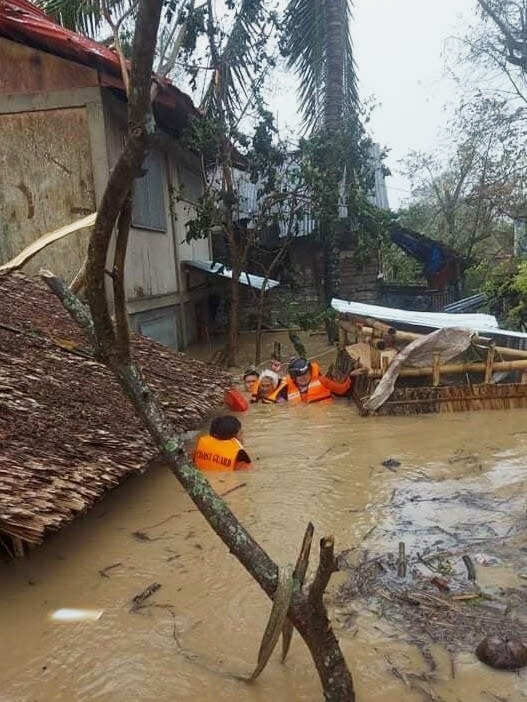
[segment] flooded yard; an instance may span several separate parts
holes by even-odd
[[[258,681],[251,686],[228,677],[228,672],[247,673],[253,668],[270,603],[210,529],[167,469],[158,467],[118,488],[84,517],[21,560],[2,565],[0,570],[2,651],[0,659],[1,702],[186,701],[310,702],[322,698],[317,677],[303,641],[295,635],[287,664],[280,664],[277,652]],[[322,535],[335,534],[337,551],[395,552],[402,537],[410,555],[427,546],[440,550],[453,548],[452,536],[462,532],[475,542],[470,554],[495,554],[504,535],[516,535],[514,563],[505,554],[491,565],[475,563],[480,588],[493,592],[500,588],[525,588],[527,584],[518,574],[527,564],[525,524],[527,412],[522,410],[413,417],[361,419],[345,400],[328,406],[253,406],[244,419],[244,440],[255,464],[252,472],[210,476],[214,487],[222,494],[240,485],[225,498],[239,518],[278,563],[294,562],[308,519],[315,523],[315,544]],[[483,666],[469,649],[450,652],[434,643],[429,646],[434,668],[396,623],[365,598],[339,605],[337,594],[347,581],[347,572],[334,575],[328,596],[335,627],[352,670],[360,702],[464,701],[519,702],[527,697],[526,673],[499,673]],[[99,620],[73,623],[52,621],[49,614],[64,606],[104,610]],[[133,597],[155,582],[162,586],[149,600],[154,605],[134,614],[129,611]],[[496,502],[481,531],[481,502],[477,505],[467,497],[492,494]],[[409,684],[407,675],[424,674],[418,687]],[[389,458],[401,464],[392,468],[381,465]]]

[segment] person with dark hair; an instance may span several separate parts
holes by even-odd
[[[236,417],[229,415],[224,415],[215,418],[211,423],[209,433],[199,438],[194,452],[193,459],[195,465],[203,471],[231,471],[244,469],[250,467],[251,461],[240,440],[241,436],[241,423]]]
[[[349,377],[341,381],[335,381],[322,374],[318,363],[309,361],[304,358],[296,358],[289,362],[287,384],[287,397],[289,403],[297,404],[331,400],[332,394],[339,395],[345,395],[351,387],[351,381]]]
[[[252,394],[254,391],[254,389],[259,380],[259,373],[255,368],[250,368],[245,371],[243,376],[244,386],[247,392]]]

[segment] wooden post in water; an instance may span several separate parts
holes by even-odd
[[[440,354],[437,352],[433,352],[433,386],[438,387],[440,383],[440,374],[441,370],[440,365]]]
[[[494,343],[492,343],[488,350],[487,355],[485,369],[485,375],[484,384],[490,384],[492,379],[494,359],[495,358],[496,348]]]

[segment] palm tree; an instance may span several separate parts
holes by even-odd
[[[344,176],[344,165],[348,166],[348,173],[353,173],[353,164],[343,164],[340,156],[331,146],[334,137],[341,132],[345,124],[358,119],[358,98],[356,73],[350,29],[351,13],[351,0],[291,0],[286,10],[282,48],[286,56],[289,68],[294,70],[299,80],[299,101],[305,129],[320,134],[325,133],[328,139],[323,163],[318,164],[326,171],[327,182],[339,182]],[[336,220],[338,216],[338,195],[334,187],[332,199],[327,202],[326,213],[320,219],[320,229],[324,250],[325,294],[327,304],[338,292],[338,261],[339,253],[336,232]]]

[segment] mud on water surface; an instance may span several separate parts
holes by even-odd
[[[211,476],[211,480],[241,520],[277,562],[294,562],[309,518],[316,524],[316,538],[334,533],[343,568],[332,581],[328,595],[333,621],[352,669],[359,701],[518,702],[527,698],[527,674],[497,672],[480,664],[473,654],[471,636],[450,636],[435,644],[435,623],[424,631],[388,598],[403,587],[395,572],[399,541],[404,541],[408,558],[407,589],[410,595],[423,591],[440,598],[478,589],[490,597],[475,604],[455,600],[455,607],[481,607],[486,616],[510,618],[518,629],[524,627],[524,598],[527,582],[519,576],[527,566],[525,496],[526,492],[527,412],[523,410],[416,417],[360,418],[344,400],[327,407],[255,406],[244,419],[244,440],[255,462],[251,473]],[[322,698],[317,678],[301,640],[295,636],[287,663],[281,666],[277,653],[257,682],[250,686],[224,675],[222,671],[251,672],[269,610],[269,602],[208,527],[168,470],[158,467],[118,488],[84,517],[32,553],[29,559],[0,566],[2,653],[0,657],[0,698],[1,702],[182,701],[310,702]],[[379,559],[389,572],[362,589],[353,583],[353,565]],[[72,622],[51,621],[50,613],[65,606],[104,610],[98,621]],[[130,613],[133,597],[155,582],[162,586],[147,600],[152,606]],[[466,552],[474,559],[477,585],[468,580],[461,558]],[[436,576],[449,582],[450,592],[444,592],[428,582]],[[442,620],[442,608],[429,606],[429,619]],[[417,555],[438,571],[423,566]]]

